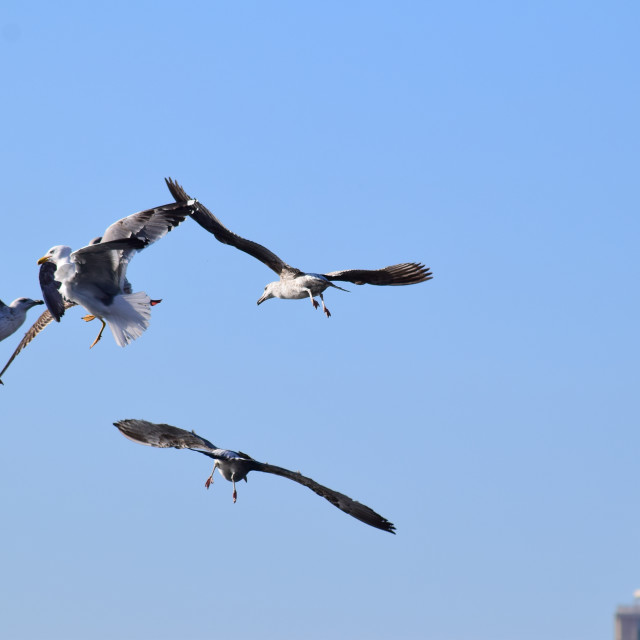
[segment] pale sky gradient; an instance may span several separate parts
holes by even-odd
[[[143,338],[121,350],[110,335],[90,351],[98,326],[82,322],[79,308],[42,333],[5,374],[1,390],[0,526],[0,637],[18,640],[149,640],[260,639],[606,640],[613,637],[612,612],[640,586],[638,480],[639,432],[639,58],[640,6],[635,2],[191,2],[8,2],[0,11],[2,241],[0,299],[39,296],[37,260],[55,243],[80,248],[118,218],[171,200],[162,178],[172,175],[236,232],[264,244],[294,266],[317,272],[421,260],[434,270],[433,282],[405,288],[355,287],[326,293],[329,321],[306,301],[256,301],[274,274],[256,260],[220,243],[190,220],[134,259],[128,273],[134,288],[162,299]],[[213,442],[301,472],[370,506],[397,524],[397,537],[365,526],[291,481],[253,473],[232,505],[231,486],[219,477],[208,493],[203,486],[211,467],[204,455],[138,446],[122,438],[111,422],[130,416],[193,429]],[[26,329],[0,344],[4,363]]]

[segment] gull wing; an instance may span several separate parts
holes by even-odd
[[[355,518],[373,527],[395,534],[395,526],[385,518],[366,506],[354,500],[347,496],[322,485],[298,472],[294,472],[284,468],[255,461],[255,470],[262,471],[287,478],[307,487],[336,507]]]
[[[187,200],[156,207],[133,214],[117,221],[108,227],[102,237],[101,243],[135,237],[144,241],[144,247],[155,242],[163,237],[174,228],[184,221],[186,217],[192,213],[196,202]]]
[[[186,202],[182,201],[156,207],[133,214],[117,221],[108,227],[100,240],[95,239],[86,247],[74,252],[74,256],[77,262],[79,256],[90,254],[93,256],[102,251],[118,250],[118,254],[103,255],[94,259],[106,269],[111,261],[111,269],[114,273],[114,281],[118,289],[125,289],[126,267],[136,252],[141,250],[160,239],[177,226],[194,210],[194,201]]]
[[[192,218],[205,229],[214,235],[218,241],[236,248],[252,256],[262,262],[280,276],[284,274],[292,277],[300,273],[298,269],[291,267],[275,254],[264,246],[250,240],[245,239],[229,230],[201,203],[196,201],[195,210],[192,214]],[[170,178],[164,179],[173,197],[179,202],[190,199],[182,187]]]
[[[385,267],[377,270],[357,270],[357,269],[337,271],[326,274],[322,274],[331,281],[342,281],[351,282],[358,285],[369,284],[383,286],[389,285],[394,286],[415,284],[429,280],[433,277],[430,269],[419,263],[403,263]]]
[[[165,448],[190,449],[208,454],[219,449],[214,444],[192,432],[166,424],[157,424],[137,419],[126,419],[113,423],[124,436],[133,441],[144,445]]]
[[[129,260],[136,252],[146,246],[143,240],[135,237],[102,242],[84,247],[71,254],[71,259],[76,265],[74,280],[93,290],[95,296],[102,300],[104,304],[110,304],[114,297],[120,293],[124,287],[126,268]]]
[[[53,315],[46,309],[26,333],[16,349],[0,373],[0,379],[16,357],[42,330],[54,320]],[[65,301],[63,304],[64,310],[68,309],[76,305],[76,303],[69,301]],[[1,380],[0,380],[0,384],[3,384]]]
[[[240,458],[249,462],[255,462],[250,456],[241,452],[233,452],[218,448],[214,444],[198,435],[193,431],[189,431],[166,424],[159,424],[137,419],[126,419],[114,423],[124,436],[134,442],[149,446],[164,448],[188,449],[202,453],[214,459]]]
[[[59,322],[66,309],[63,297],[59,291],[61,283],[55,279],[55,275],[57,268],[55,263],[47,261],[41,264],[39,272],[39,281],[44,300],[49,311],[52,317],[49,322],[54,319]],[[46,315],[42,314],[41,318]]]

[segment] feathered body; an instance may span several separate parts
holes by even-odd
[[[318,296],[324,292],[327,288],[332,287],[344,291],[348,291],[333,284],[326,276],[320,274],[310,273],[301,273],[292,277],[285,277],[280,280],[269,283],[266,287],[263,296],[258,300],[258,304],[273,297],[294,300]]]
[[[99,256],[97,264],[106,273],[113,273],[113,278],[107,281],[93,278],[95,271],[91,270],[87,273],[84,269],[87,263],[80,252],[72,252],[71,248],[66,246],[53,247],[50,260],[56,265],[55,280],[60,283],[59,292],[63,299],[75,302],[83,307],[92,315],[106,321],[113,335],[117,345],[123,347],[142,335],[149,325],[151,314],[150,298],[145,292],[125,293],[126,266],[120,267],[120,251],[116,250],[106,251]]]

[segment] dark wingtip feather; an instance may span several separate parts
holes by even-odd
[[[165,182],[173,198],[178,202],[188,201],[191,199],[186,193],[182,187],[175,181],[171,177],[165,178]]]
[[[388,272],[393,275],[395,280],[394,284],[400,285],[415,284],[427,281],[433,278],[433,275],[428,267],[421,263],[406,263],[387,268]]]
[[[411,262],[392,265],[376,270],[351,269],[332,272],[324,275],[331,281],[343,281],[352,282],[358,285],[362,285],[367,284],[379,286],[397,286],[417,284],[428,280],[433,277],[431,271],[421,263],[415,263]]]

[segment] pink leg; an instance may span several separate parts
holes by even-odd
[[[205,483],[205,487],[208,489],[213,482],[213,478],[215,471],[218,466],[218,462],[216,461],[210,476],[208,478]]]
[[[324,300],[322,293],[319,294],[322,302],[322,306],[323,310],[327,317],[328,319],[331,315],[331,314],[328,309],[325,305]]]
[[[317,309],[319,305],[319,304],[314,298],[310,290],[308,290],[311,300],[314,309]]]

